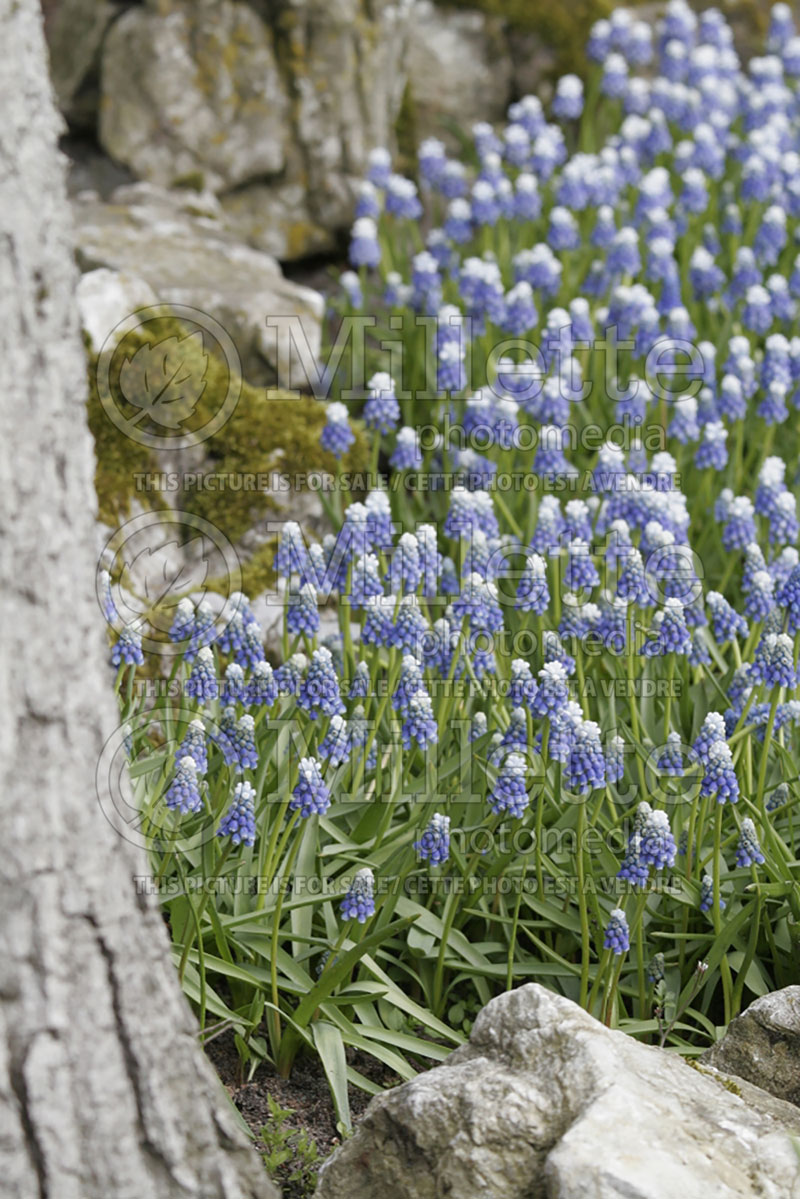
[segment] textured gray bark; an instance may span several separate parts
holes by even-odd
[[[62,164],[56,150],[58,123],[47,79],[41,17],[36,0],[0,0],[0,113],[0,299],[2,550],[0,565],[4,650],[0,672],[0,812],[3,834],[0,874],[0,1189],[10,1199],[138,1199],[171,1196],[235,1199],[275,1195],[196,1042],[196,1030],[169,960],[166,934],[154,903],[135,895],[131,877],[146,870],[137,850],[116,836],[95,799],[94,770],[103,740],[117,723],[106,667],[102,625],[94,600],[92,453],[85,417],[85,366],[73,300],[74,278]]]

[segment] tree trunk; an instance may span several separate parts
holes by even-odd
[[[36,0],[0,0],[0,113],[0,318],[2,490],[2,622],[5,644],[0,676],[0,805],[3,833],[0,872],[0,1190],[11,1199],[151,1199],[170,1196],[234,1198],[276,1195],[197,1043],[195,1025],[170,962],[166,933],[154,901],[136,894],[131,877],[147,873],[140,852],[115,834],[96,798],[94,774],[103,740],[117,724],[100,612],[95,601],[93,458],[85,414],[85,363],[73,300],[74,278],[63,167],[56,144],[59,125],[47,78],[41,16]]]

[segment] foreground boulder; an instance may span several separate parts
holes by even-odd
[[[322,1170],[316,1199],[477,1199],[586,1199],[669,1199],[790,1196],[800,1184],[800,1161],[790,1138],[800,1132],[800,1112],[755,1087],[734,1082],[710,1067],[692,1068],[676,1054],[643,1045],[620,1032],[608,1030],[572,1002],[533,983],[495,999],[478,1016],[468,1045],[454,1052],[444,1064],[373,1100],[353,1138],[340,1148]]]
[[[703,1055],[702,1061],[730,1074],[734,1074],[793,1104],[800,1105],[800,986],[791,986],[759,998],[743,1013],[731,1023],[724,1038]]]

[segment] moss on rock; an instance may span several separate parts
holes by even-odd
[[[164,435],[164,426],[152,423],[147,407],[152,398],[152,371],[160,366],[154,349],[163,357],[165,343],[181,358],[181,373],[203,388],[194,408],[181,422],[180,432],[198,431],[206,427],[222,406],[230,386],[241,389],[237,404],[223,426],[191,450],[162,452],[148,448],[126,435],[109,419],[99,399],[96,378],[97,359],[89,359],[89,424],[95,440],[96,458],[95,480],[101,521],[115,527],[130,514],[134,498],[145,507],[174,507],[211,521],[234,545],[268,513],[291,510],[291,494],[311,472],[335,472],[335,458],[321,449],[319,439],[325,420],[325,405],[310,397],[277,396],[231,375],[222,356],[174,320],[165,319],[129,333],[111,365],[110,386],[119,410],[141,430]],[[268,542],[242,564],[251,595],[261,591],[271,582],[273,545]],[[367,453],[365,437],[357,431],[355,443],[343,462],[344,470],[359,471],[366,467]],[[175,487],[166,494],[155,487],[137,488],[135,475],[173,473]],[[197,473],[222,477],[216,488],[197,487]],[[274,471],[279,473],[283,485],[279,494],[261,486]],[[243,476],[253,476],[243,485]]]
[[[154,454],[147,448],[125,437],[109,418],[100,401],[97,386],[96,357],[90,356],[88,373],[89,393],[87,405],[88,423],[94,439],[96,460],[94,481],[98,504],[98,517],[101,522],[114,528],[130,515],[132,501],[136,493],[135,474],[157,470]],[[152,506],[153,494],[144,497],[144,507]]]

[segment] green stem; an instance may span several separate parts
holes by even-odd
[[[713,874],[713,919],[716,938],[721,935],[722,927],[722,916],[720,906],[720,876],[722,856],[721,844],[722,840],[722,822],[724,805],[718,802],[715,823]],[[724,1022],[726,1026],[730,1023],[732,1008],[732,978],[727,955],[724,955],[720,964],[720,971],[723,987]]]
[[[586,1009],[588,1005],[590,956],[590,939],[583,851],[586,831],[586,803],[582,800],[579,805],[577,831],[577,868],[578,896],[581,936],[581,959],[580,1006]]]

